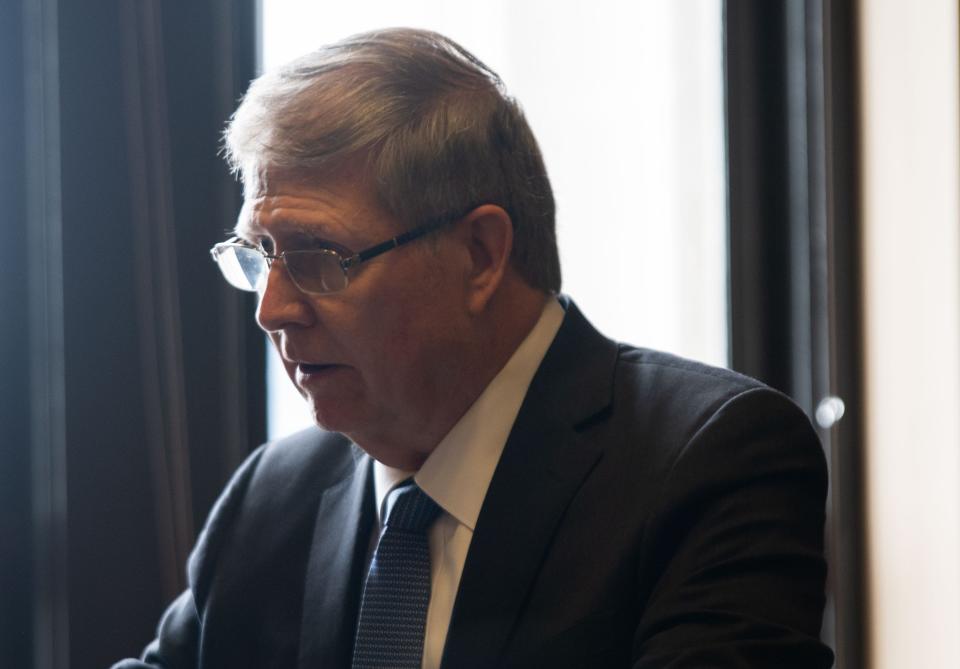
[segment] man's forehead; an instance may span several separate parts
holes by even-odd
[[[268,229],[273,232],[316,234],[325,232],[329,234],[354,231],[358,226],[365,227],[367,222],[382,221],[389,217],[379,205],[377,196],[369,180],[351,171],[334,175],[318,175],[303,171],[283,170],[272,170],[259,179],[255,188],[246,189],[244,201],[234,230],[242,237],[246,233],[261,233]]]

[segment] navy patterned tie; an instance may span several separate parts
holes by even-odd
[[[427,531],[440,512],[440,507],[413,483],[396,488],[388,497],[387,521],[381,532],[366,581],[362,599],[352,662],[352,669],[420,669],[423,649],[426,616],[430,595],[430,559]]]

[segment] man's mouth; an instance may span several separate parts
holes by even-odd
[[[304,376],[318,374],[336,367],[336,365],[324,364],[297,363],[297,371]]]

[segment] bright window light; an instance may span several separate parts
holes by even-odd
[[[521,102],[542,149],[555,194],[564,291],[574,299],[586,316],[607,336],[642,346],[661,349],[721,366],[727,365],[726,229],[721,0],[656,0],[577,3],[495,0],[470,5],[439,0],[355,0],[349,3],[321,3],[304,0],[263,0],[263,68],[269,69],[323,44],[361,31],[399,25],[432,29],[455,39],[499,73],[510,92]],[[268,423],[271,439],[311,424],[311,417],[271,350]]]

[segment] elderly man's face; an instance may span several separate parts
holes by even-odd
[[[273,264],[260,299],[257,317],[282,356],[287,373],[311,405],[317,423],[324,428],[345,433],[380,460],[398,466],[411,466],[406,453],[395,453],[383,446],[425,427],[442,403],[452,378],[457,378],[456,358],[469,335],[459,254],[444,232],[390,251],[350,270],[350,284],[341,292],[319,295],[304,294],[292,282],[281,261]],[[318,185],[288,176],[273,177],[246,201],[237,226],[238,233],[272,253],[325,246],[356,252],[401,233],[398,222],[379,208],[366,182],[350,178]]]

